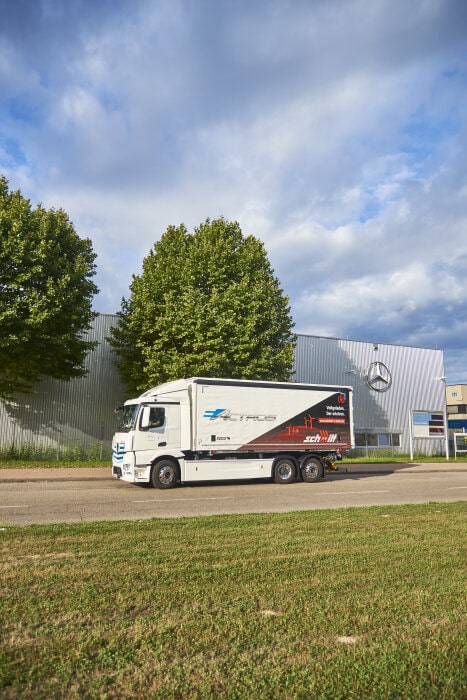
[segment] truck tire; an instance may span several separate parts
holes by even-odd
[[[275,483],[282,484],[287,484],[293,482],[296,477],[296,466],[293,459],[285,457],[280,457],[275,460],[273,467],[273,479]]]
[[[174,488],[180,479],[180,471],[178,463],[171,459],[167,458],[158,461],[153,465],[151,473],[151,483],[153,487],[160,489],[167,489]]]
[[[303,481],[307,483],[312,483],[318,481],[323,478],[324,474],[324,470],[323,465],[320,460],[316,457],[308,457],[303,460],[301,467],[301,473]]]

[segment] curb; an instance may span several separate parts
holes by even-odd
[[[429,469],[423,468],[416,468],[386,469],[373,469],[363,470],[341,469],[330,473],[343,474],[374,474],[372,475],[381,474],[398,473],[402,474],[425,473],[450,473],[454,472],[461,473],[467,471],[467,467],[458,467],[439,469],[433,468]]]
[[[58,477],[38,476],[8,477],[4,478],[0,476],[0,483],[22,483],[31,482],[29,483],[38,482],[71,482],[94,481],[108,481],[113,480],[113,477],[94,477],[90,476],[80,477]]]
[[[35,467],[20,469],[22,468],[8,468],[0,469],[0,483],[30,482],[41,481],[50,482],[73,481],[87,481],[108,480],[113,478],[111,472],[111,466],[107,467],[84,467],[80,468],[68,467]]]
[[[0,483],[50,482],[111,481],[115,480],[111,473],[111,467],[83,468],[55,468],[47,468],[15,469],[0,469]],[[438,463],[423,463],[407,464],[393,463],[395,464],[340,465],[336,471],[325,472],[329,475],[351,476],[356,475],[372,475],[398,473],[403,474],[426,473],[467,472],[467,463],[442,464]]]
[[[416,463],[412,464],[386,464],[376,465],[372,464],[364,465],[340,465],[335,473],[348,474],[372,475],[398,473],[398,474],[431,473],[450,473],[454,472],[459,473],[467,472],[467,463],[454,463],[450,464],[432,463]]]

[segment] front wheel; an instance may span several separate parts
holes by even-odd
[[[293,460],[289,458],[279,458],[274,462],[273,473],[273,478],[275,483],[286,484],[290,483],[294,481],[296,476],[296,469],[295,464]]]
[[[323,478],[324,474],[323,466],[321,462],[318,458],[314,457],[308,457],[302,462],[301,467],[301,473],[303,481],[307,483],[312,483],[317,481]]]
[[[168,459],[163,459],[155,463],[152,469],[151,476],[151,482],[154,487],[160,489],[169,489],[175,487],[180,478],[180,473],[178,464],[174,460]]]

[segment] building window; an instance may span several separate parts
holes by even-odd
[[[377,448],[400,447],[400,440],[401,436],[400,433],[373,433],[355,432],[355,447],[373,447]]]
[[[447,411],[449,415],[456,414],[463,414],[467,413],[467,405],[464,405],[461,404],[457,405],[452,405],[447,407]]]

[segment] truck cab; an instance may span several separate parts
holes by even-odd
[[[170,452],[170,456],[177,456],[182,457],[181,444],[180,404],[170,403],[170,404],[146,402],[138,403],[127,403],[118,409],[119,420],[112,446],[112,472],[114,476],[133,482],[140,481],[145,482],[149,481],[151,465],[154,461]]]

